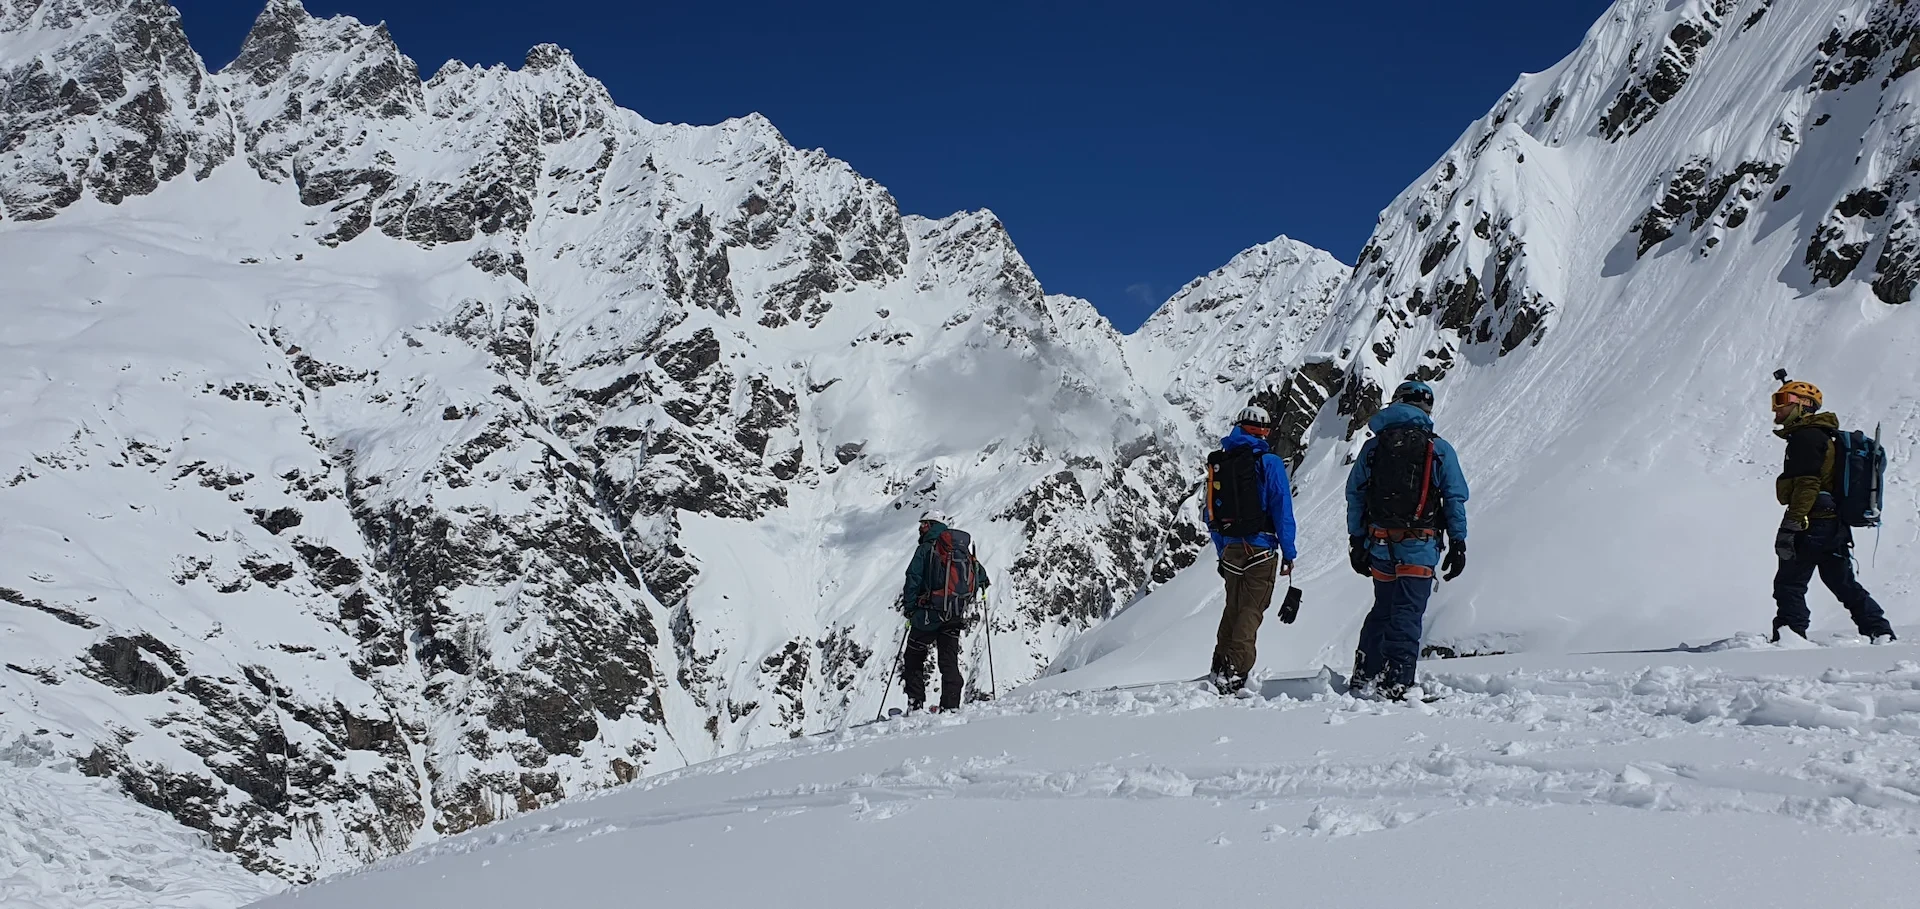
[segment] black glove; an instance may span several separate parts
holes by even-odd
[[[1370,576],[1372,559],[1366,544],[1365,536],[1351,536],[1350,541],[1350,562],[1354,571],[1363,576]]]
[[[1442,564],[1444,570],[1443,579],[1447,581],[1451,581],[1458,577],[1464,570],[1466,566],[1466,548],[1464,540],[1453,540]]]
[[[1774,549],[1779,561],[1793,561],[1797,556],[1799,533],[1806,528],[1797,526],[1795,522],[1788,520],[1784,520],[1776,536]]]

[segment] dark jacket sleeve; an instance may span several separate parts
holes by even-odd
[[[981,589],[985,589],[991,586],[991,582],[990,577],[982,562],[975,557],[973,563],[977,586]]]
[[[1831,452],[1831,438],[1825,430],[1815,427],[1807,427],[1794,432],[1788,437],[1785,466],[1776,484],[1777,499],[1786,507],[1783,526],[1805,528],[1825,483]]]
[[[933,544],[929,541],[918,545],[907,567],[901,602],[902,610],[910,610],[918,605],[920,596],[926,591],[925,575]]]

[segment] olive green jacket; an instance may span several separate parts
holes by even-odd
[[[1825,504],[1819,499],[1822,492],[1831,492],[1835,461],[1833,436],[1840,428],[1838,417],[1830,412],[1801,413],[1792,416],[1774,433],[1788,442],[1784,467],[1776,482],[1776,495],[1780,504],[1786,507],[1782,527],[1805,530],[1810,520],[1835,517],[1830,496]]]

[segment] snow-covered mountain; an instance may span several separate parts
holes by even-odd
[[[1897,0],[1620,0],[1560,65],[1523,78],[1387,211],[1354,270],[1282,238],[1188,286],[1133,336],[1120,336],[1083,300],[1044,293],[991,213],[916,219],[840,161],[793,148],[757,116],[705,128],[652,124],[619,107],[558,48],[537,47],[520,69],[450,66],[424,83],[384,31],[274,0],[231,68],[206,75],[167,6],[135,0],[0,0],[0,255],[9,271],[0,421],[0,745],[72,759],[271,873],[298,880],[650,772],[801,734],[872,709],[896,630],[888,611],[916,511],[936,504],[976,532],[995,577],[999,681],[1094,664],[1167,676],[1205,650],[1219,597],[1188,500],[1198,453],[1231,410],[1254,398],[1277,411],[1300,494],[1306,611],[1261,642],[1264,669],[1345,663],[1368,593],[1345,566],[1340,478],[1384,392],[1407,376],[1436,382],[1441,429],[1461,451],[1474,487],[1470,569],[1434,597],[1428,642],[1547,651],[1663,646],[1767,627],[1779,448],[1763,407],[1777,365],[1818,384],[1851,425],[1882,425],[1894,463],[1885,536],[1860,540],[1864,578],[1899,625],[1920,621],[1912,514],[1920,511],[1920,326],[1913,313],[1915,56],[1920,14]],[[1816,604],[1816,625],[1845,626],[1839,612]]]
[[[1254,398],[1274,413],[1284,415],[1283,432],[1301,433],[1313,410],[1287,407],[1277,400],[1281,385],[1304,355],[1308,339],[1323,325],[1351,270],[1328,253],[1284,236],[1242,252],[1223,267],[1186,285],[1161,307],[1127,341],[1128,361],[1144,384],[1186,414],[1187,423],[1209,436],[1199,441],[1210,445],[1221,423]]]
[[[558,47],[536,46],[519,69],[449,65],[425,82],[382,27],[309,16],[296,0],[271,0],[229,68],[206,74],[169,6],[137,0],[8,0],[0,5],[0,251],[7,273],[0,455],[0,741],[71,757],[266,872],[297,881],[634,777],[827,727],[876,705],[899,625],[891,609],[919,510],[937,505],[974,532],[994,578],[995,677],[1003,686],[1036,675],[1071,637],[1195,560],[1202,540],[1188,506],[1205,422],[1280,379],[1270,374],[1324,316],[1342,271],[1327,255],[1288,242],[1256,249],[1184,292],[1174,317],[1125,339],[1083,299],[1045,295],[998,219],[983,210],[935,220],[902,215],[888,192],[822,152],[796,149],[758,115],[707,127],[654,124],[620,107]]]

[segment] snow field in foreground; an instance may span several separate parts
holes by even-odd
[[[0,906],[17,909],[218,909],[244,904],[284,886],[277,881],[245,871],[231,856],[212,850],[202,834],[182,827],[171,818],[131,801],[112,782],[82,777],[71,764],[17,743],[0,746]]]
[[[1281,898],[1292,904],[1518,906],[1906,906],[1920,880],[1920,646],[1779,648],[1742,638],[1695,650],[1593,655],[1520,655],[1428,663],[1428,682],[1446,698],[1431,706],[1387,705],[1324,692],[1227,702],[1186,684],[1124,690],[1023,692],[964,712],[884,722],[743,753],[516,819],[265,901],[262,906],[521,907],[598,904],[638,895],[668,904],[869,906],[1160,906]],[[1314,686],[1273,679],[1264,691],[1305,693]]]

